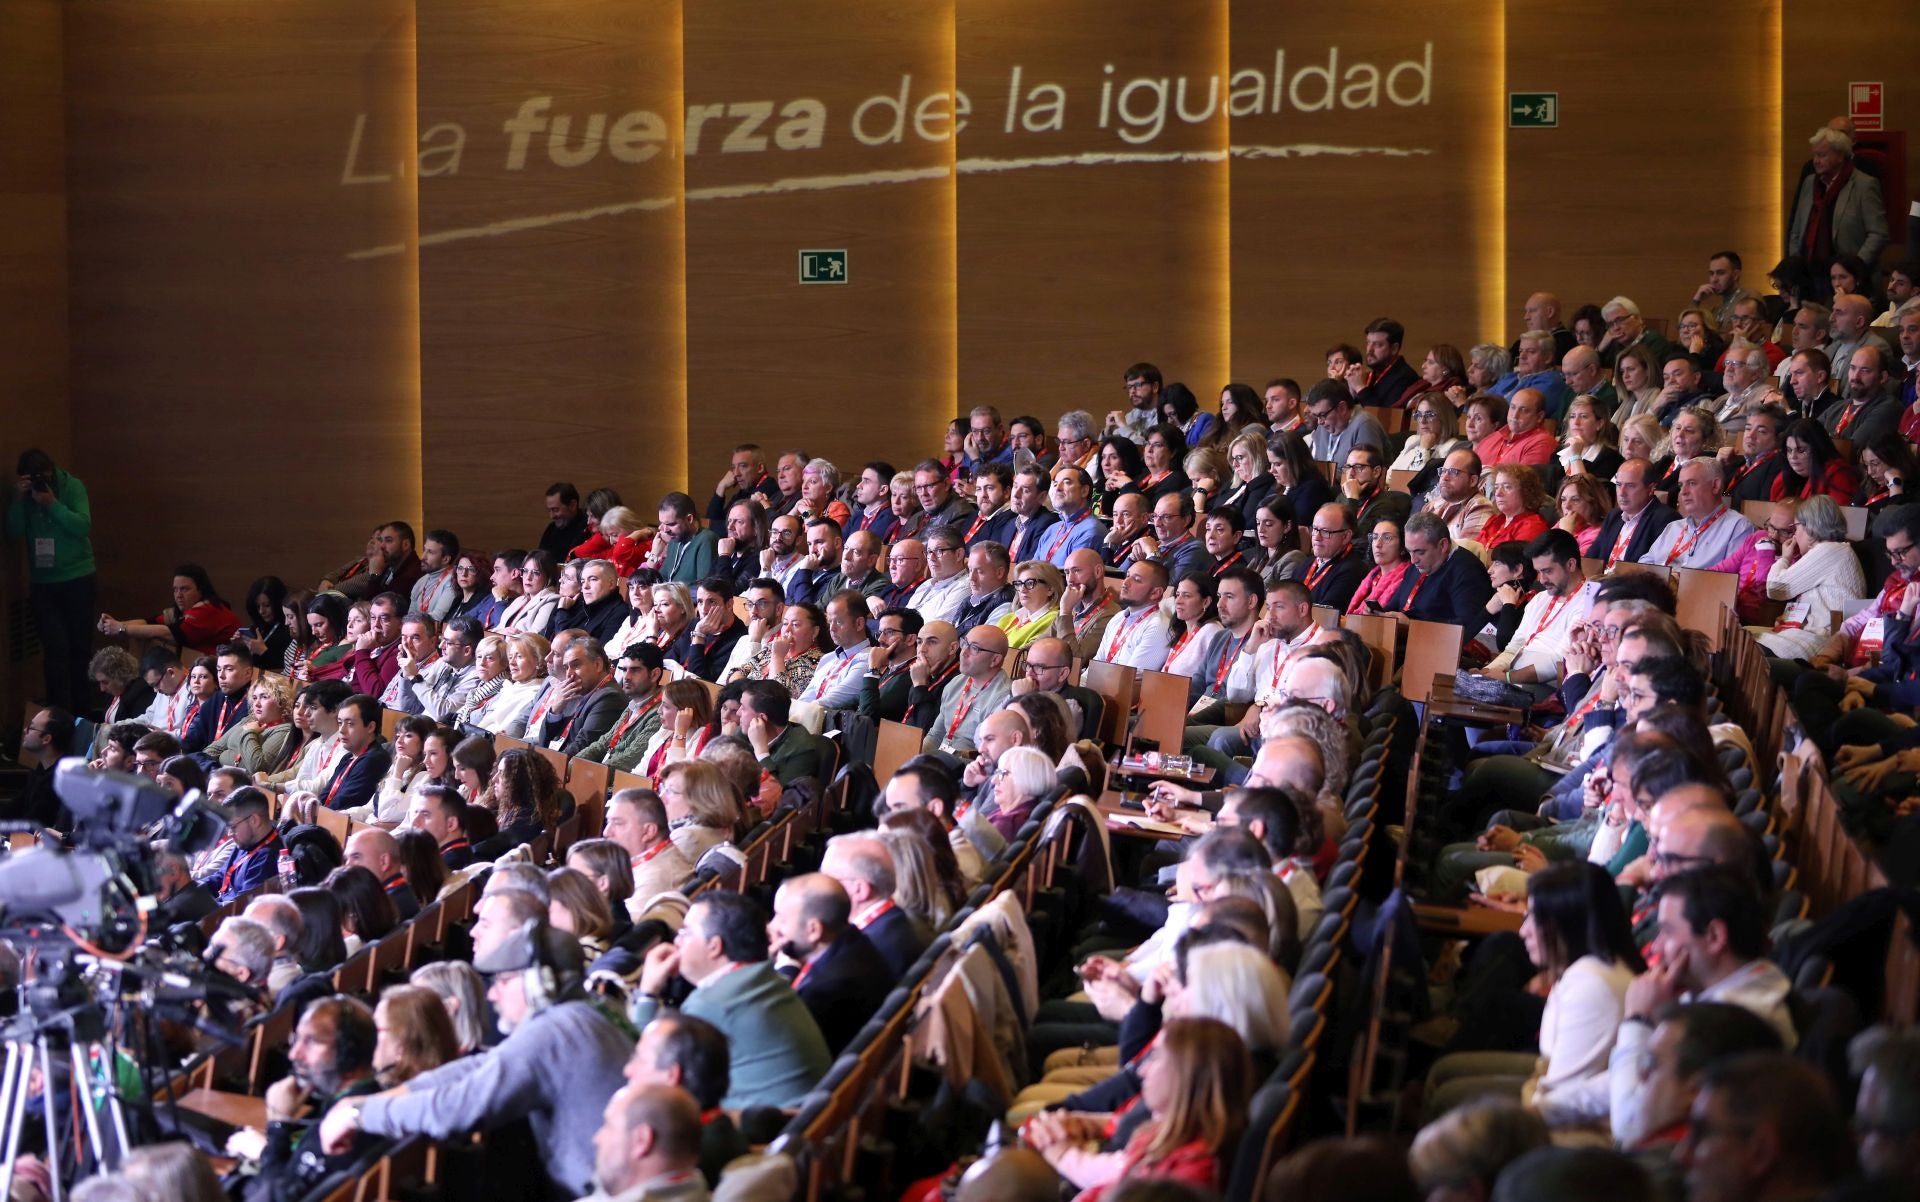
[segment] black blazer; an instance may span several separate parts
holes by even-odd
[[[1476,631],[1487,621],[1486,604],[1492,595],[1492,586],[1486,569],[1472,552],[1456,546],[1441,567],[1413,595],[1413,585],[1422,578],[1414,570],[1407,573],[1388,608],[1405,613],[1412,619],[1453,623]]]
[[[864,933],[850,927],[824,949],[795,983],[796,991],[820,1029],[830,1052],[836,1056],[845,1049],[883,1002],[894,980],[887,962]]]
[[[603,687],[580,702],[570,714],[548,713],[536,736],[529,731],[529,740],[548,747],[565,733],[565,741],[559,749],[566,756],[575,756],[610,730],[627,707],[627,698],[618,687]]]
[[[1354,405],[1396,406],[1404,394],[1421,379],[1402,355],[1371,385],[1352,394]]]
[[[893,979],[901,979],[928,945],[929,941],[907,913],[896,905],[871,923],[861,932],[885,961]]]
[[[337,777],[329,778],[317,792],[330,809],[340,810],[366,804],[375,796],[380,782],[391,768],[391,750],[389,744],[378,740],[345,768],[344,779],[340,779],[338,790],[333,789]]]
[[[1309,587],[1312,604],[1330,606],[1344,613],[1354,594],[1370,568],[1369,560],[1355,543],[1350,543],[1347,552],[1331,563],[1325,573],[1318,576]],[[1315,560],[1308,555],[1302,564],[1292,574],[1291,578],[1304,583],[1315,568]]]
[[[155,690],[142,679],[136,678],[127,684],[120,699],[114,721],[131,721],[140,718],[152,705],[155,699]]]
[[[387,890],[388,895],[394,904],[402,922],[409,921],[419,914],[421,907],[420,902],[410,886],[403,881],[397,888]]]
[[[1636,561],[1649,550],[1666,526],[1679,517],[1678,512],[1655,498],[1649,503],[1622,554],[1618,557],[1620,561]],[[1622,510],[1616,509],[1608,515],[1592,545],[1592,556],[1606,562],[1624,524]]]

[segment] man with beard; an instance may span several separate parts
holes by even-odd
[[[879,1008],[893,980],[885,960],[864,933],[851,925],[851,901],[838,881],[822,872],[789,879],[776,892],[772,919],[768,924],[768,940],[779,954],[799,963],[792,979],[794,989],[813,1016],[832,1054],[838,1055]]]
[[[323,1150],[317,1117],[326,1114],[340,1100],[370,1095],[379,1089],[371,1066],[377,1038],[373,1015],[363,1001],[343,996],[321,998],[308,1007],[297,1025],[290,1053],[291,1073],[268,1088],[265,1098],[268,1126],[264,1133],[244,1129],[232,1136],[226,1148],[231,1154],[259,1161],[259,1174],[249,1179],[243,1192],[248,1202],[281,1202],[302,1197],[327,1177],[352,1165],[375,1140],[367,1133],[357,1133],[334,1155]]]

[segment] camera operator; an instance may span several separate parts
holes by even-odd
[[[17,495],[11,499],[6,518],[6,537],[25,544],[28,555],[31,607],[42,645],[46,697],[50,705],[84,713],[93,709],[87,667],[91,653],[97,593],[89,498],[85,486],[71,473],[58,468],[46,452],[31,448],[20,455],[17,465]]]

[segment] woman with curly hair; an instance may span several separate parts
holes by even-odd
[[[474,848],[476,859],[495,860],[505,852],[553,831],[563,819],[564,795],[557,772],[546,759],[533,750],[516,747],[499,756],[494,766],[488,791],[500,829],[499,833]]]

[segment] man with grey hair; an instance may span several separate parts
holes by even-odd
[[[1554,366],[1555,343],[1552,335],[1546,331],[1530,330],[1521,334],[1515,345],[1516,350],[1513,370],[1494,383],[1487,391],[1511,399],[1522,389],[1532,389],[1538,392],[1545,402],[1547,415],[1556,420],[1561,416],[1573,394],[1562,372]]]
[[[1062,414],[1056,425],[1056,441],[1060,456],[1055,468],[1066,466],[1090,470],[1089,465],[1094,462],[1098,450],[1097,427],[1093,415],[1088,411],[1076,409]]]
[[[1810,137],[1812,170],[1801,179],[1793,206],[1783,254],[1803,257],[1817,280],[1825,280],[1829,266],[1837,256],[1851,254],[1872,265],[1890,240],[1880,181],[1870,173],[1854,168],[1852,139],[1842,131],[1823,126]]]
[[[580,592],[578,602],[572,607],[562,611],[560,626],[583,629],[590,635],[604,643],[613,637],[630,614],[630,609],[620,594],[617,569],[609,560],[593,559],[579,564]],[[709,536],[711,547],[711,532],[701,531]]]
[[[969,431],[965,439],[963,461],[974,473],[988,464],[1013,464],[1013,449],[1008,439],[1003,418],[996,407],[989,405],[977,405],[969,413]]]
[[[230,917],[221,922],[209,944],[208,957],[214,966],[240,982],[264,992],[269,991],[269,981],[275,957],[275,946],[272,934],[258,921],[242,917]]]
[[[1645,323],[1638,305],[1628,297],[1616,296],[1602,306],[1602,314],[1607,326],[1607,338],[1611,345],[1621,351],[1635,345],[1643,345],[1652,353],[1657,361],[1664,361],[1668,353],[1676,349],[1674,344]]]
[[[249,903],[242,916],[261,925],[271,935],[274,953],[267,979],[267,988],[273,999],[278,1001],[282,992],[304,974],[295,953],[304,934],[304,920],[298,907],[283,894],[263,894]]]
[[[616,682],[602,641],[584,634],[569,643],[560,667],[558,686],[546,695],[552,701],[538,725],[528,724],[526,739],[557,750],[571,758],[607,734],[625,709],[628,701]]]
[[[424,664],[403,653],[395,680],[399,710],[412,714],[423,714],[444,722],[465,703],[478,681],[476,659],[478,643],[487,633],[480,622],[471,616],[461,615],[448,620],[438,632],[438,657]]]
[[[1567,387],[1575,395],[1586,395],[1603,404],[1610,411],[1618,406],[1619,398],[1608,373],[1594,348],[1576,346],[1561,359],[1560,369]]]
[[[183,922],[197,922],[218,908],[218,904],[207,887],[194,880],[186,857],[163,844],[156,844],[152,853],[155,873],[155,885],[158,904],[149,922],[150,927],[161,929]]]
[[[1657,566],[1706,568],[1728,557],[1754,529],[1751,522],[1728,506],[1724,497],[1724,474],[1717,460],[1703,456],[1688,461],[1680,470],[1677,506],[1681,519],[1666,526],[1638,562]]]
[[[1725,353],[1722,364],[1722,381],[1726,390],[1713,404],[1714,413],[1723,433],[1738,433],[1744,430],[1749,412],[1761,406],[1775,386],[1768,369],[1769,363],[1766,353],[1759,347],[1742,339],[1736,339]]]
[[[901,979],[930,943],[930,933],[921,928],[907,912],[895,904],[894,895],[897,883],[895,865],[887,844],[871,833],[863,832],[837,836],[830,840],[821,863],[821,873],[838,881],[848,896],[851,905],[850,922],[854,928],[864,933],[897,979]]]
[[[1418,620],[1446,622],[1478,629],[1485,621],[1485,607],[1493,592],[1486,567],[1473,552],[1454,545],[1445,522],[1430,512],[1421,512],[1410,517],[1403,532],[1403,545],[1411,564],[1397,592],[1385,608]]]

